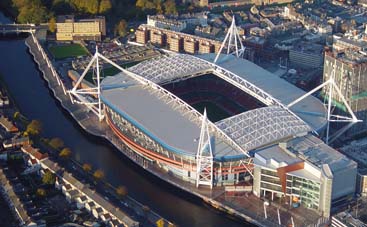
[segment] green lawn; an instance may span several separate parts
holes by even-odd
[[[65,58],[74,57],[83,56],[88,54],[88,52],[85,47],[84,47],[79,44],[71,44],[67,45],[62,45],[52,46],[48,49],[56,60],[65,59]]]

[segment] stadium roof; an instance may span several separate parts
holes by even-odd
[[[126,75],[121,73],[113,77],[106,77],[102,82],[102,92],[101,97],[102,101],[116,112],[120,114],[127,119],[151,138],[159,143],[168,150],[183,155],[195,157],[198,145],[198,140],[200,133],[200,125],[194,122],[177,109],[167,102],[168,100],[161,97],[155,93],[155,89],[148,86],[140,84]],[[220,138],[216,137],[215,144],[214,157],[216,160],[232,158],[234,159],[241,158],[245,156],[241,151],[233,148]]]
[[[159,84],[199,75],[209,71],[213,73],[266,103],[268,107],[248,111],[221,121],[216,124],[210,123],[210,129],[216,139],[214,154],[215,159],[232,159],[243,158],[246,152],[281,140],[306,134],[313,129],[321,129],[325,123],[325,109],[322,103],[314,97],[309,97],[303,102],[296,105],[291,109],[297,113],[295,114],[283,107],[305,93],[303,91],[249,61],[229,56],[223,55],[215,66],[210,62],[215,56],[211,54],[199,56],[203,59],[188,55],[176,54],[160,58],[146,61],[128,69],[135,74],[120,73],[113,77],[106,77],[101,83],[102,89],[101,98],[104,103],[134,124],[147,135],[167,149],[171,151],[193,157],[196,155],[202,115],[186,103],[160,86]],[[135,75],[143,77],[150,82],[141,83],[131,77]]]
[[[205,54],[196,56],[181,54],[175,54],[146,61],[129,68],[129,70],[155,83],[160,84],[195,76],[210,72],[218,76],[253,96],[267,105],[281,105],[285,106],[306,93],[304,91],[262,68],[253,63],[246,60],[237,58],[231,55],[222,55],[216,63],[219,67],[217,67],[212,63],[215,57],[215,54]],[[289,109],[308,124],[314,131],[320,131],[326,124],[326,110],[322,102],[313,96],[309,96]]]
[[[155,83],[161,84],[165,82],[169,82],[177,79],[195,75],[200,74],[211,69],[211,65],[207,62],[199,59],[191,55],[178,54],[176,55],[167,56],[165,55],[161,57],[149,60],[136,65],[129,68],[129,72],[130,71],[137,74],[142,76],[147,79]]]
[[[248,111],[220,121],[215,124],[238,143],[242,147],[246,150],[251,150],[266,145],[270,144],[281,139],[293,137],[307,134],[311,129],[309,126],[298,118],[279,106],[269,106]]]
[[[281,78],[249,61],[237,58],[231,55],[222,55],[218,60],[216,64],[225,69],[229,70],[245,80],[250,82],[257,87],[265,91],[274,98],[284,105],[288,104],[305,94],[305,92]],[[290,110],[312,127],[316,131],[322,130],[326,124],[326,110],[322,102],[313,96],[309,96],[301,102],[291,107]],[[208,61],[212,62],[216,55],[212,54],[206,54],[204,55],[197,56]]]

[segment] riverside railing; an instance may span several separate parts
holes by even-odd
[[[62,89],[64,94],[66,95],[67,93],[64,84],[61,80],[60,77],[56,71],[54,67],[48,57],[43,48],[36,37],[35,38],[34,32],[31,32],[32,38],[38,49],[45,61],[46,61],[47,65],[52,73],[52,74],[56,79],[59,86],[61,86]]]

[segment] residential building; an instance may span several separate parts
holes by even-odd
[[[18,128],[14,125],[12,121],[10,121],[7,117],[3,116],[1,116],[0,119],[0,125],[8,132],[13,133],[18,132]]]
[[[136,37],[136,42],[140,43],[144,43],[144,44],[148,42],[150,38],[149,30],[144,27],[139,27],[136,31],[135,33]]]
[[[332,76],[339,89],[354,113],[356,114],[357,118],[364,121],[356,124],[345,134],[350,136],[361,133],[367,130],[367,56],[362,47],[358,45],[353,48],[339,49],[335,48],[335,51],[329,51],[325,52],[324,67],[323,77],[325,82]],[[338,111],[346,112],[346,107],[343,103],[341,97],[335,90],[332,97],[334,104],[338,107]],[[324,87],[324,93],[328,91],[328,87]]]
[[[185,21],[175,20],[177,19],[167,17],[164,15],[154,15],[152,16],[148,15],[147,18],[147,24],[151,26],[159,28],[163,28],[165,29],[179,32],[185,29],[187,25]]]
[[[137,29],[136,34],[136,42],[144,44],[148,43],[149,41],[154,44],[162,47],[166,47],[172,51],[179,52],[183,51],[187,53],[193,54],[198,53],[208,53],[208,51],[216,53],[219,51],[221,45],[220,41],[210,39],[188,34],[155,27],[144,24]]]
[[[292,0],[252,0],[252,4],[253,3],[257,5],[262,5],[275,4],[279,4],[290,3],[294,1]]]
[[[323,47],[322,45],[306,42],[298,42],[293,45],[293,48],[289,50],[289,58],[292,65],[297,66],[303,68],[320,68],[322,67],[323,59]]]

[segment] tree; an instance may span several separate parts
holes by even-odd
[[[98,0],[88,0],[86,6],[87,12],[93,14],[97,14],[98,12],[99,7],[99,3]]]
[[[59,156],[59,157],[64,158],[64,159],[69,158],[71,154],[71,150],[68,148],[64,148],[60,151]]]
[[[19,13],[17,17],[18,22],[23,23],[40,23],[45,22],[48,20],[49,16],[49,12],[45,6],[43,4],[41,0],[14,0],[14,5],[17,9]]]
[[[175,1],[173,0],[167,0],[164,2],[165,14],[177,14],[177,10]]]
[[[94,180],[98,180],[98,181],[103,179],[105,175],[103,171],[100,169],[99,169],[95,171],[93,175],[93,177],[96,179]]]
[[[164,227],[164,223],[165,225],[164,220],[165,219],[161,218],[160,219],[156,221],[156,226],[159,227]]]
[[[156,6],[152,0],[137,0],[136,3],[136,7],[137,7],[143,10],[150,9],[155,9]]]
[[[116,188],[116,193],[119,198],[121,198],[125,197],[128,193],[128,191],[126,187],[124,186],[118,186],[120,187]]]
[[[38,188],[36,192],[36,194],[40,197],[45,197],[46,195],[46,190],[42,188]]]
[[[115,30],[115,34],[118,34],[120,36],[125,36],[127,32],[127,22],[123,19],[116,25]]]
[[[49,31],[53,33],[56,31],[56,21],[55,17],[52,17],[49,21],[48,25],[49,27]]]
[[[88,163],[84,163],[82,167],[85,172],[90,172],[92,169],[92,165]]]
[[[99,7],[99,13],[103,14],[104,13],[108,12],[112,7],[111,1],[109,0],[101,0]]]
[[[53,138],[49,141],[48,145],[52,147],[53,149],[58,150],[62,148],[63,146],[64,148],[64,142],[59,138]]]
[[[60,0],[53,0],[51,9],[56,15],[69,14],[73,13],[72,5],[70,1]]]
[[[20,116],[20,112],[16,111],[13,116],[13,117],[16,121]]]
[[[54,185],[56,180],[56,177],[55,176],[51,171],[47,170],[43,176],[42,178],[42,182],[45,184],[50,185]]]
[[[27,127],[26,131],[28,135],[34,135],[32,136],[39,135],[41,133],[42,129],[42,125],[40,121],[36,120],[32,120],[27,126]]]
[[[137,0],[136,3],[136,7],[143,9],[145,9],[145,6],[147,2],[147,0]]]
[[[155,7],[157,15],[158,14],[163,14],[162,1],[160,0],[154,0]]]

